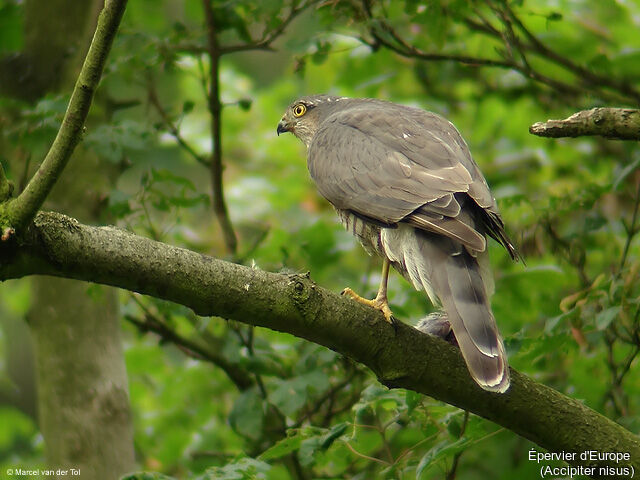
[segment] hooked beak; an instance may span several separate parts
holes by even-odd
[[[283,119],[278,123],[277,130],[278,137],[281,133],[285,133],[290,131],[290,125]]]

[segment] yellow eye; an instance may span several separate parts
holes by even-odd
[[[298,104],[293,107],[293,113],[295,117],[299,117],[303,116],[306,112],[307,108],[304,104]]]

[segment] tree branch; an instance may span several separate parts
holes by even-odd
[[[253,379],[242,369],[228,361],[219,351],[219,344],[211,347],[206,344],[202,339],[192,338],[187,338],[179,334],[145,308],[145,314],[142,320],[133,315],[125,315],[124,318],[135,326],[142,332],[150,331],[155,333],[165,340],[173,343],[186,354],[198,359],[209,362],[223,370],[228,377],[236,386],[240,391],[244,391],[254,385]]]
[[[253,40],[243,43],[224,45],[218,45],[218,51],[220,56],[241,52],[260,50],[265,51],[275,51],[272,44],[276,40],[283,34],[290,23],[305,10],[313,5],[319,3],[319,0],[311,0],[307,2],[292,2],[288,15],[276,26],[271,29],[265,29],[259,39]],[[175,51],[188,53],[196,55],[205,54],[209,52],[209,47],[197,44],[189,43],[185,43],[170,47]]]
[[[202,155],[199,154],[182,136],[178,127],[174,124],[169,115],[162,105],[159,98],[154,84],[152,80],[149,80],[147,89],[148,99],[150,103],[157,111],[164,125],[177,142],[179,146],[189,154],[199,163],[207,168],[211,168],[210,161]]]
[[[17,231],[31,222],[60,176],[76,146],[81,139],[85,121],[111,47],[128,0],[106,0],[105,5],[100,15],[93,39],[73,91],[60,129],[43,162],[24,190],[18,197],[3,206],[2,217],[3,227],[12,227]]]
[[[207,48],[210,66],[209,77],[208,106],[211,116],[211,135],[212,149],[210,165],[210,169],[212,188],[212,198],[213,208],[223,233],[226,247],[231,255],[235,257],[237,250],[237,238],[229,216],[223,191],[223,170],[221,125],[222,121],[222,105],[220,99],[220,90],[219,65],[221,53],[216,22],[211,0],[203,0],[203,4],[207,33]]]
[[[493,421],[554,452],[582,452],[592,450],[630,454],[627,464],[640,469],[640,439],[624,428],[582,404],[513,370],[511,388],[504,394],[494,394],[482,390],[471,380],[459,351],[442,340],[427,335],[401,323],[396,330],[376,311],[321,288],[305,276],[276,274],[227,262],[137,236],[117,228],[85,226],[70,218],[56,213],[40,213],[22,236],[14,238],[0,247],[0,281],[32,274],[48,274],[112,285],[185,305],[200,315],[215,315],[292,334],[327,347],[366,365],[375,373],[380,381],[391,388],[407,388],[457,406]],[[577,455],[571,464],[587,466],[622,466],[611,460],[584,460]]]
[[[530,133],[540,136],[557,138],[566,137],[592,136],[596,135],[614,139],[629,140],[640,140],[640,110],[620,108],[596,108],[578,112],[563,120],[550,120],[533,124],[529,129]]]

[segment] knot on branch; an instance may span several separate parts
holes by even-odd
[[[310,280],[310,273],[308,272],[303,275],[297,274],[289,275],[288,289],[291,297],[298,311],[306,318],[313,318],[320,307],[321,303],[317,297],[319,295],[314,282]]]
[[[315,284],[310,281],[310,274],[308,271],[305,275],[295,274],[289,275],[289,285],[291,292],[291,296],[297,305],[306,303],[312,295],[312,291],[315,290]]]

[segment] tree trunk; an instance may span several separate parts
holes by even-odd
[[[84,282],[48,277],[36,277],[33,283],[34,302],[29,318],[37,353],[37,376],[40,428],[44,437],[47,462],[51,468],[79,469],[83,478],[94,480],[107,479],[112,480],[133,469],[132,433],[127,382],[119,331],[117,299],[112,288],[95,288]]]
[[[80,470],[80,477],[92,480],[112,480],[134,469],[133,437],[127,380],[121,343],[116,291],[110,288],[90,286],[86,283],[48,277],[37,277],[32,280],[33,298],[28,320],[35,346],[39,426],[45,441],[46,460],[51,469],[69,470],[58,478],[69,478],[72,474],[71,469]],[[34,100],[49,92],[65,88],[74,80],[89,43],[103,1],[77,2],[70,0],[53,0],[46,2],[31,0],[25,3],[25,50],[17,57],[27,68],[28,76],[8,75],[18,81],[4,89],[17,97]],[[47,206],[69,211],[87,221],[95,221],[99,213],[100,193],[108,190],[113,166],[104,165],[89,152],[77,149],[73,159],[74,175],[61,179],[49,198]]]

